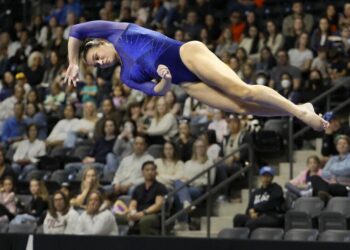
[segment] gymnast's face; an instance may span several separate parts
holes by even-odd
[[[111,43],[105,42],[100,45],[95,47],[90,48],[86,55],[86,61],[88,65],[102,68],[106,68],[111,66],[115,64],[117,60],[117,54],[115,49]]]

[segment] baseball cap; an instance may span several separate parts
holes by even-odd
[[[271,175],[269,176],[274,176],[274,170],[269,166],[266,166],[262,167],[259,171],[259,175],[261,176],[267,174]]]

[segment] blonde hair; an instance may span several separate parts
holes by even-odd
[[[154,119],[156,120],[157,124],[163,116],[167,113],[169,112],[169,106],[167,102],[166,101],[164,96],[160,96],[162,97],[158,97],[155,102],[156,107],[155,108],[155,112]],[[159,101],[161,100],[165,100],[164,101],[166,107],[165,114],[162,116],[159,114],[157,106]]]
[[[39,190],[38,191],[37,196],[42,198],[44,201],[48,201],[48,191],[46,186],[43,180],[39,180],[34,178],[30,180],[30,183],[34,181],[38,182],[39,186]]]
[[[207,153],[206,153],[208,146],[207,142],[206,140],[202,138],[198,138],[193,144],[192,149],[192,155],[191,160],[195,161],[199,161],[199,158],[196,151],[196,145],[198,142],[202,142],[204,145],[206,149],[205,154],[203,158],[204,158],[204,161],[199,163],[203,163],[207,161],[208,159]]]
[[[32,67],[34,62],[34,58],[39,57],[40,59],[40,65],[43,65],[44,61],[44,57],[42,53],[37,51],[35,51],[31,53],[28,58],[27,63],[28,67]]]
[[[82,175],[81,188],[81,192],[83,192],[86,188],[86,179],[85,181],[88,172],[91,170],[95,172],[96,176],[96,182],[93,188],[91,189],[93,190],[97,189],[100,185],[100,184],[97,172],[95,168],[91,166],[86,167],[83,171]]]

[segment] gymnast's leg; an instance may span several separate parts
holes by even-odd
[[[184,64],[205,83],[212,87],[220,90],[220,92],[224,93],[230,98],[237,98],[243,102],[250,102],[258,104],[266,109],[271,108],[275,110],[280,110],[280,114],[295,116],[316,130],[322,130],[329,124],[311,110],[294,104],[279,94],[274,90],[268,87],[259,85],[249,85],[245,83],[224,63],[219,59],[202,43],[194,41],[182,45],[180,49],[180,55]],[[203,100],[204,104],[208,102],[207,100]],[[266,116],[262,111],[260,115]]]

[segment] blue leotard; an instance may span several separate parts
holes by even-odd
[[[156,71],[159,64],[167,65],[172,75],[172,81],[175,85],[184,82],[196,82],[200,81],[198,77],[189,70],[183,63],[180,57],[179,50],[183,43],[169,38],[162,34],[139,26],[134,24],[126,23],[102,21],[92,21],[75,25],[71,28],[70,35],[80,40],[87,38],[100,38],[105,39],[113,44],[120,58],[122,64],[121,71],[121,81],[130,87],[141,91],[149,95],[160,95],[154,91],[155,84],[152,79],[160,79]]]

